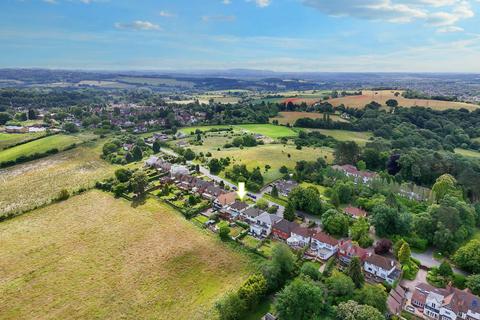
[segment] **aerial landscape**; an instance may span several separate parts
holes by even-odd
[[[480,25],[478,0],[176,0],[5,0],[0,3],[0,256],[0,319],[182,319],[249,320],[480,320]]]

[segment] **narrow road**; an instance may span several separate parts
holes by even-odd
[[[428,249],[427,251],[420,253],[411,252],[412,257],[419,260],[423,266],[430,268],[440,266],[441,262],[435,259],[433,255],[433,251],[432,249]],[[467,276],[469,275],[468,273],[464,271],[454,267],[452,267],[453,271],[460,274]]]

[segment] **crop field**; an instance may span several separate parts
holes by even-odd
[[[320,119],[324,118],[322,113],[305,112],[280,112],[278,116],[270,119],[270,121],[277,120],[279,124],[283,125],[287,125],[288,124],[293,125],[298,119],[305,118],[316,119]],[[330,115],[330,119],[333,121],[338,122],[349,122],[337,115]]]
[[[19,143],[28,141],[42,136],[46,134],[43,132],[38,132],[36,133],[12,134],[6,133],[0,133],[0,150],[2,150],[5,148]]]
[[[467,157],[480,158],[480,152],[471,150],[464,149],[458,148],[456,148],[455,151],[455,153],[462,155]]]
[[[292,170],[295,166],[297,161],[304,160],[313,161],[319,158],[325,158],[330,164],[333,160],[333,151],[329,148],[304,148],[298,151],[294,145],[272,144],[261,145],[254,147],[242,149],[238,148],[222,149],[218,152],[214,143],[201,146],[191,146],[192,150],[197,153],[202,152],[211,152],[213,157],[217,158],[228,157],[231,159],[231,165],[238,164],[245,164],[249,170],[260,167],[265,180],[265,185],[283,176],[279,171],[280,167],[284,165]],[[267,171],[264,167],[269,164],[271,168]]]
[[[304,129],[310,131],[317,131],[327,136],[333,137],[335,139],[339,141],[353,141],[362,146],[366,144],[373,135],[371,132],[362,132],[343,130],[320,129]]]
[[[402,93],[400,91],[381,90],[383,91],[363,91],[361,96],[349,96],[326,100],[335,107],[343,104],[348,107],[363,108],[367,104],[374,101],[384,106],[387,100],[392,99],[397,100],[400,106],[407,107],[417,106],[429,108],[436,110],[458,109],[463,108],[470,110],[475,110],[480,108],[478,105],[460,102],[454,102],[434,100],[418,99],[409,99],[403,98],[400,94],[397,98],[395,95],[396,92]]]
[[[9,149],[4,150],[0,152],[0,162],[14,160],[23,155],[30,155],[36,153],[41,153],[45,152],[50,149],[56,148],[60,151],[71,145],[75,143],[79,143],[94,137],[89,135],[66,135],[59,134],[50,136],[37,140],[20,145]]]
[[[72,191],[93,186],[96,180],[100,180],[112,176],[116,167],[100,159],[101,145],[88,144],[58,154],[5,169],[0,169],[0,216],[10,212],[24,211],[43,204],[55,197],[63,188]]]
[[[212,308],[215,301],[228,291],[238,286],[256,267],[256,260],[225,245],[215,236],[205,232],[187,221],[172,209],[154,200],[149,200],[143,205],[133,208],[129,202],[95,190],[32,212],[0,224],[2,243],[0,247],[0,307],[2,319],[210,319],[214,317]]]
[[[203,131],[207,131],[211,129],[229,128],[233,128],[237,132],[242,131],[246,131],[263,135],[271,138],[292,137],[299,135],[295,131],[289,128],[282,126],[278,126],[270,124],[245,124],[243,125],[224,125],[202,126],[198,126],[182,128],[181,127],[180,131],[186,134],[191,134],[189,133],[194,132],[198,129]]]

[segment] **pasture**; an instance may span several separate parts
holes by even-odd
[[[455,151],[456,154],[459,154],[466,157],[479,158],[480,158],[480,152],[477,151],[464,149],[460,148],[456,148]]]
[[[243,282],[248,275],[256,269],[256,260],[225,245],[214,235],[200,230],[169,207],[150,199],[143,205],[134,208],[125,200],[114,199],[111,195],[94,190],[67,200],[32,212],[0,224],[2,243],[0,247],[0,268],[2,275],[0,282],[0,307],[1,319],[214,319],[213,304],[217,299]]]
[[[430,108],[437,110],[457,109],[464,108],[472,111],[480,108],[480,106],[474,104],[459,102],[455,102],[421,99],[406,99],[401,96],[402,91],[394,91],[388,90],[374,91],[364,90],[361,95],[349,96],[326,100],[326,102],[330,103],[335,107],[336,107],[342,104],[348,107],[359,108],[364,108],[365,105],[373,101],[377,102],[383,106],[386,106],[386,101],[390,99],[398,100],[399,106],[408,107],[412,107],[416,106]],[[400,95],[395,96],[396,93],[400,93]]]
[[[361,132],[344,130],[322,129],[302,129],[309,131],[318,131],[324,135],[329,136],[339,141],[353,141],[362,146],[366,144],[373,135],[371,132]]]
[[[280,112],[278,116],[270,119],[270,121],[274,121],[274,120],[278,121],[278,123],[282,125],[286,125],[288,124],[293,125],[297,120],[302,118],[319,119],[323,119],[323,114],[321,113],[305,112]],[[337,115],[330,115],[330,119],[335,122],[349,122]]]
[[[60,151],[71,145],[75,143],[80,143],[86,140],[93,138],[93,136],[89,135],[69,135],[57,134],[40,139],[30,142],[8,149],[4,150],[0,152],[0,162],[15,160],[19,157],[23,155],[25,156],[30,155],[37,153],[43,153],[53,148],[56,148]]]
[[[45,135],[45,132],[29,133],[17,134],[1,133],[0,131],[0,150],[2,150],[13,145],[31,140]]]
[[[116,167],[99,158],[102,150],[100,144],[88,143],[88,144],[58,154],[5,169],[0,169],[0,216],[13,212],[25,211],[43,204],[49,201],[53,198],[63,189],[70,191],[74,191],[80,188],[85,188],[92,187],[96,180],[100,180],[112,176]]]

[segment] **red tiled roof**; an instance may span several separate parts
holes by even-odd
[[[365,262],[367,262],[376,266],[380,267],[385,270],[391,270],[395,265],[395,261],[392,260],[376,254],[372,253],[373,254],[369,254],[365,260]]]
[[[344,209],[344,212],[349,215],[357,217],[365,217],[367,216],[367,212],[357,207],[355,207],[349,206]]]
[[[323,232],[318,232],[313,235],[313,238],[323,243],[325,243],[334,246],[338,245],[338,240]]]

